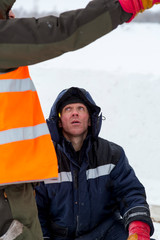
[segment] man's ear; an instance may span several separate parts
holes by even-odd
[[[88,122],[88,126],[91,126],[91,119],[89,118]]]
[[[58,127],[61,128],[62,128],[62,123],[60,118],[58,121]]]

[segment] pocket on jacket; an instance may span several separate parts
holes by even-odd
[[[52,221],[50,221],[51,235],[53,237],[57,237],[66,238],[68,235],[68,228],[63,227],[58,225]]]

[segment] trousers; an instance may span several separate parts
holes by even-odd
[[[4,186],[4,188],[1,187],[0,192],[0,236],[2,236],[6,232],[9,227],[9,226],[13,220],[18,220],[22,225],[23,223],[23,230],[21,234],[17,237],[16,236],[16,240],[42,240],[43,238],[41,229],[38,217],[38,212],[35,200],[35,198],[32,184],[30,183],[22,183],[24,184],[20,184]]]

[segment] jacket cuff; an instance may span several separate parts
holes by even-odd
[[[150,212],[148,208],[147,207],[139,206],[140,207],[135,207],[130,209],[124,214],[123,218],[125,226],[125,227],[128,231],[129,224],[134,221],[141,221],[148,224],[150,227],[150,235],[152,235],[154,231],[154,229],[152,221],[150,217]]]

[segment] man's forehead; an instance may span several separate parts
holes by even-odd
[[[82,103],[69,103],[71,104],[67,104],[63,109],[70,107],[75,107],[82,106],[86,108],[88,108]],[[63,111],[63,110],[62,109],[62,111]]]

